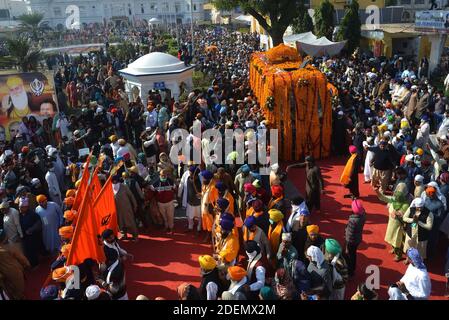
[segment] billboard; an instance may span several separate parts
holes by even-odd
[[[449,11],[439,10],[433,10],[431,11],[420,11],[416,12],[415,17],[415,29],[425,31],[436,31],[444,33],[449,33]]]
[[[58,112],[57,101],[54,89],[53,80],[51,76],[47,76],[40,72],[32,72],[28,73],[20,73],[0,75],[0,140],[9,140],[16,135],[23,117],[34,117],[42,124],[43,119],[53,117]]]

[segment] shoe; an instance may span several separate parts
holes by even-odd
[[[401,261],[403,259],[402,256],[395,256],[394,261],[397,262]]]

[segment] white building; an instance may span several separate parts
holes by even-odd
[[[117,0],[79,0],[75,1],[69,0],[29,0],[30,2],[32,11],[44,13],[44,21],[48,21],[50,27],[65,27],[67,18],[78,16],[76,10],[79,12],[79,21],[81,26],[95,23],[104,24],[112,22],[117,25],[124,24],[130,24],[135,25],[141,23],[147,24],[150,19],[157,18],[160,20],[162,25],[175,24],[186,24],[190,23],[192,14],[194,21],[204,20],[204,0],[125,0],[121,1]]]
[[[26,1],[18,0],[0,0],[0,27],[13,27],[19,25],[19,22],[15,19],[19,16],[30,12],[30,5]]]

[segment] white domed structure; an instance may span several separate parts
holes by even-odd
[[[187,66],[181,61],[175,57],[166,53],[158,52],[153,52],[139,58],[130,64],[126,68],[119,71],[122,76],[126,79],[126,90],[130,97],[130,101],[135,101],[131,93],[139,91],[139,95],[144,103],[146,102],[148,91],[155,89],[160,90],[168,89],[173,97],[177,100],[181,92],[181,86],[189,89],[193,87],[192,77],[194,66],[192,65]]]

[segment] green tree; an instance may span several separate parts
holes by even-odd
[[[37,40],[38,38],[38,34],[39,32],[44,30],[45,29],[42,25],[41,23],[43,19],[44,15],[40,13],[36,12],[34,13],[24,14],[17,17],[19,18],[17,18],[20,22],[21,31],[26,32],[30,32],[32,35],[33,40]]]
[[[231,10],[237,7],[239,7],[247,13],[253,16],[273,40],[273,45],[276,46],[283,43],[283,36],[288,26],[292,23],[293,19],[297,18],[299,14],[298,7],[303,4],[303,0],[213,0],[212,2],[219,10]]]
[[[319,7],[315,12],[314,16],[315,20],[315,26],[316,36],[320,37],[324,36],[331,40],[332,38],[334,27],[334,16],[335,10],[333,4],[328,0],[322,1]]]
[[[24,72],[33,71],[37,70],[38,65],[43,56],[40,50],[36,50],[32,49],[30,45],[26,40],[22,38],[16,39],[8,39],[6,45],[9,55],[4,59],[10,59],[14,65],[18,67],[20,71]]]
[[[300,12],[299,17],[298,17],[293,20],[292,27],[294,33],[302,33],[309,32],[309,31],[313,32],[314,28],[313,21],[307,10],[308,9],[303,6],[300,8]]]
[[[337,39],[340,41],[347,40],[347,47],[350,53],[352,52],[359,46],[361,37],[361,23],[359,15],[359,5],[356,0],[352,0],[350,6],[348,7],[342,20],[337,34]]]

